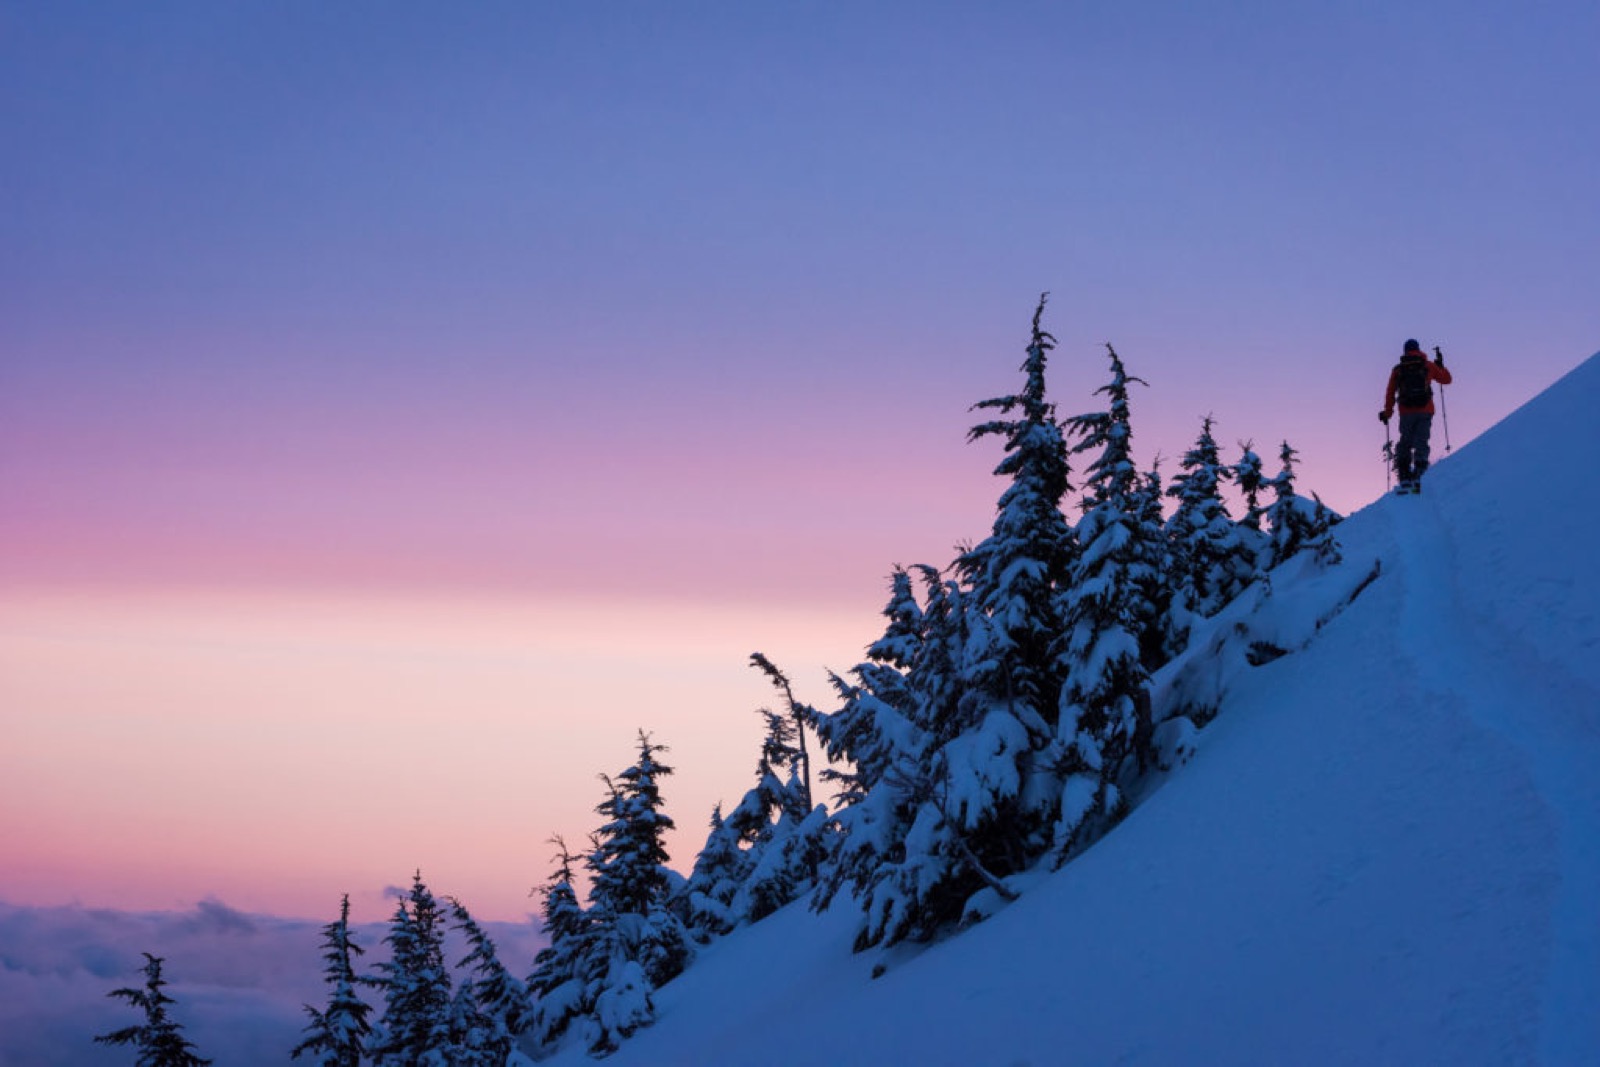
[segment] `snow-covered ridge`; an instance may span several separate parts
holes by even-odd
[[[1217,623],[1218,656],[1188,658],[1157,679],[1165,698],[1212,693],[1221,712],[1196,738],[1198,753],[1107,837],[1057,873],[1036,875],[1018,901],[957,936],[926,947],[853,954],[847,906],[819,916],[796,905],[713,944],[687,973],[658,992],[658,1023],[623,1045],[614,1062],[663,1064],[910,1063],[1600,1063],[1600,727],[1600,572],[1591,543],[1599,508],[1572,465],[1600,453],[1600,355],[1431,471],[1423,497],[1382,499],[1338,528],[1345,560],[1333,570],[1282,568],[1253,606]],[[1291,655],[1246,655],[1271,645]],[[571,1049],[554,1062],[585,1060]]]

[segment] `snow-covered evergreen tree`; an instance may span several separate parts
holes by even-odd
[[[734,903],[748,875],[750,864],[741,843],[739,832],[725,820],[719,803],[713,810],[706,842],[697,856],[685,889],[685,914],[691,930],[701,937],[720,936],[732,930],[739,922]]]
[[[641,730],[638,737],[639,753],[637,761],[614,778],[602,776],[609,794],[595,810],[607,819],[597,834],[595,849],[591,856],[591,907],[605,907],[615,914],[644,914],[664,898],[668,885],[664,836],[675,824],[665,812],[659,781],[673,772],[657,758],[665,749]]]
[[[452,1038],[452,979],[444,958],[444,912],[417,872],[408,896],[398,904],[385,940],[391,949],[391,958],[378,966],[382,976],[377,980],[384,992],[384,1011],[370,1039],[373,1062],[381,1067],[448,1067]]]
[[[591,855],[591,909],[617,926],[624,937],[624,948],[643,968],[651,987],[657,987],[679,974],[692,954],[687,933],[667,906],[671,885],[664,842],[666,832],[674,828],[673,820],[665,813],[659,781],[673,772],[657,759],[666,749],[641,731],[638,738],[639,754],[636,763],[619,774],[616,782],[606,781],[612,793],[596,810],[609,819],[598,832],[596,848]]]
[[[1244,512],[1237,522],[1238,530],[1254,572],[1259,573],[1270,567],[1271,551],[1271,538],[1263,527],[1265,509],[1261,504],[1261,494],[1267,489],[1268,483],[1260,456],[1254,451],[1252,441],[1240,442],[1241,456],[1231,469],[1232,478],[1244,500]]]
[[[473,979],[467,977],[457,985],[448,1010],[449,1040],[434,1062],[448,1063],[452,1067],[504,1067],[510,1053],[497,1039],[495,1022],[484,1013]]]
[[[1323,504],[1315,495],[1309,500],[1297,494],[1296,486],[1298,453],[1285,440],[1280,451],[1280,472],[1266,484],[1273,490],[1274,500],[1265,512],[1270,534],[1270,566],[1277,566],[1300,551],[1311,551],[1318,562],[1324,565],[1335,565],[1342,557],[1332,529],[1342,518]]]
[[[1253,450],[1253,442],[1245,441],[1240,444],[1241,457],[1231,469],[1231,476],[1244,498],[1245,510],[1238,523],[1251,530],[1261,532],[1264,510],[1260,504],[1260,497],[1267,484],[1261,457]]]
[[[558,835],[551,842],[558,847],[557,868],[551,879],[540,888],[542,929],[549,943],[535,956],[533,972],[526,983],[533,998],[529,1032],[535,1045],[547,1045],[559,1038],[585,1009],[586,978],[583,963],[589,948],[592,924],[578,898],[574,871],[578,860]]]
[[[1165,492],[1159,468],[1161,459],[1158,454],[1149,470],[1142,475],[1133,499],[1134,528],[1141,533],[1148,566],[1138,583],[1139,601],[1147,606],[1147,616],[1140,633],[1141,659],[1148,673],[1153,673],[1168,661],[1181,642],[1178,618],[1173,609],[1176,598],[1173,554],[1170,542],[1160,535],[1166,524],[1163,507]]]
[[[867,659],[851,670],[852,682],[830,672],[829,679],[840,698],[841,706],[831,713],[813,712],[810,722],[829,760],[845,768],[824,770],[824,778],[840,784],[835,825],[839,828],[814,901],[819,909],[827,907],[843,887],[861,893],[876,876],[881,857],[897,847],[897,828],[903,829],[902,808],[890,775],[898,768],[914,767],[924,746],[915,721],[918,705],[907,673],[921,655],[925,622],[923,610],[916,599],[909,573],[897,566],[891,577],[891,596],[882,614],[889,620],[883,635],[868,647]],[[932,568],[920,568],[935,585],[941,580]]]
[[[457,1042],[467,1048],[486,1051],[489,1062],[498,1067],[525,1062],[526,1058],[518,1048],[518,1040],[532,1025],[532,1008],[527,985],[513,976],[499,959],[494,944],[458,899],[450,898],[449,907],[454,926],[465,938],[470,951],[457,965],[468,977],[462,984],[457,1000],[470,997],[470,1011],[465,1003],[456,1013],[456,1023],[453,1029]],[[463,1026],[463,1020],[470,1020],[471,1026]]]
[[[867,652],[867,661],[901,672],[905,671],[916,656],[921,644],[922,634],[922,610],[917,601],[910,577],[904,568],[896,566],[891,575],[889,600],[881,614],[889,621],[882,635],[869,646]]]
[[[794,696],[791,683],[785,674],[759,651],[750,656],[750,664],[764,674],[784,697],[784,712],[792,723],[787,750],[793,753],[786,761],[794,770],[796,803],[808,811],[812,806],[812,781],[810,759],[805,734],[806,718],[816,719],[816,711],[799,702]]]
[[[1147,670],[1140,655],[1144,634],[1158,623],[1157,608],[1147,598],[1158,568],[1162,531],[1151,528],[1138,499],[1142,488],[1131,454],[1130,384],[1143,381],[1129,375],[1115,350],[1108,345],[1112,380],[1096,392],[1107,397],[1107,408],[1068,419],[1067,427],[1078,439],[1073,452],[1099,453],[1087,471],[1085,513],[1078,526],[1080,552],[1068,599],[1067,624],[1062,645],[1068,680],[1062,696],[1057,757],[1063,780],[1055,838],[1064,854],[1080,844],[1095,827],[1119,816],[1124,807],[1121,781],[1130,761],[1143,765],[1148,758],[1152,727]]]
[[[854,889],[864,911],[855,947],[924,939],[966,916],[977,893],[1012,895],[1004,880],[1031,861],[1015,829],[998,825],[1005,815],[1016,811],[1023,782],[1018,755],[1028,736],[1014,718],[1002,714],[979,717],[984,691],[968,684],[973,656],[993,647],[985,614],[966,605],[962,585],[923,568],[928,591],[922,643],[908,673],[914,716],[883,786],[849,813],[852,821],[841,856],[875,856],[875,865],[857,867]],[[848,847],[859,829],[869,831],[872,847],[852,853]]]
[[[107,995],[113,998],[123,999],[144,1014],[143,1024],[119,1029],[94,1038],[95,1043],[116,1046],[133,1046],[137,1052],[136,1064],[140,1067],[202,1067],[213,1062],[200,1057],[169,1012],[175,1000],[164,991],[166,984],[162,971],[164,959],[144,952],[146,982],[143,988],[119,988]]]
[[[1040,324],[1046,300],[1042,296],[1033,317],[1032,332],[1022,369],[1025,382],[1020,392],[979,402],[973,408],[997,411],[1000,416],[970,429],[969,442],[996,435],[1004,441],[1005,456],[993,473],[1010,481],[1000,498],[991,535],[961,556],[956,567],[969,592],[969,604],[988,617],[991,647],[976,655],[968,683],[982,691],[980,717],[998,713],[1015,719],[1041,744],[1048,739],[1056,712],[1061,672],[1050,647],[1061,628],[1060,588],[1068,576],[1074,553],[1073,533],[1060,507],[1070,487],[1067,448],[1046,391],[1046,364],[1056,341]]]
[[[916,600],[909,574],[897,566],[891,577],[891,597],[882,614],[890,620],[884,634],[867,648],[867,659],[850,670],[854,683],[829,671],[829,680],[842,702],[836,711],[825,713],[806,708],[806,723],[817,734],[828,760],[843,767],[823,769],[822,779],[837,784],[836,802],[844,810],[862,801],[882,780],[895,758],[896,737],[904,731],[911,700],[905,671],[916,656],[921,642],[922,610]]]
[[[930,567],[918,567],[926,589],[921,641],[906,676],[911,695],[912,724],[882,785],[852,814],[842,858],[860,855],[854,870],[855,892],[863,907],[863,919],[855,940],[855,948],[927,937],[958,915],[965,900],[954,900],[961,892],[947,889],[952,878],[961,876],[958,849],[949,838],[955,824],[942,815],[944,768],[935,764],[939,745],[960,731],[957,715],[960,670],[965,642],[961,587]],[[870,831],[870,850],[861,850],[855,839],[862,829]]]
[[[640,731],[638,761],[614,778],[602,776],[608,795],[595,810],[607,820],[593,836],[585,863],[590,875],[589,907],[579,910],[572,887],[572,858],[563,849],[561,870],[545,890],[544,921],[552,946],[539,954],[530,986],[536,996],[531,1034],[537,1044],[547,1047],[576,1025],[593,1055],[605,1055],[654,1018],[653,990],[680,973],[692,955],[690,935],[670,905],[676,886],[669,872],[663,838],[674,822],[664,813],[659,781],[672,771],[657,758],[665,749]]]
[[[1055,340],[1042,328],[1043,297],[1033,319],[1020,392],[976,404],[998,416],[971,429],[969,440],[1000,436],[1006,453],[995,474],[1008,479],[989,538],[960,554],[953,583],[925,568],[926,598],[919,635],[905,668],[899,720],[882,749],[888,755],[880,786],[840,818],[846,834],[837,856],[845,866],[830,873],[821,899],[846,880],[865,906],[857,947],[928,936],[954,921],[984,910],[973,903],[983,896],[1010,896],[1006,879],[1025,869],[1049,847],[1060,791],[1059,766],[1050,756],[1065,675],[1054,645],[1063,627],[1063,586],[1070,576],[1078,548],[1060,504],[1069,487],[1068,451],[1046,390],[1046,367]],[[848,687],[846,696],[859,701],[859,687]]]
[[[1255,577],[1254,547],[1246,540],[1242,527],[1229,516],[1221,491],[1223,483],[1233,477],[1235,469],[1222,462],[1219,447],[1213,435],[1213,420],[1207,415],[1194,445],[1186,454],[1167,494],[1178,502],[1166,525],[1171,580],[1174,591],[1172,632],[1175,638],[1167,652],[1176,654],[1187,637],[1191,617],[1205,618],[1214,615]]]
[[[802,776],[807,760],[799,737],[805,717],[816,718],[815,709],[798,709],[786,678],[758,653],[751,658],[776,684],[791,708],[784,713],[761,709],[767,728],[756,770],[756,782],[725,819],[725,831],[733,835],[742,851],[739,866],[742,876],[728,910],[734,923],[759,920],[810,890],[815,884],[818,866],[826,852],[825,835],[829,822],[825,806],[809,806],[809,793]]]
[[[891,574],[891,596],[882,613],[888,622],[883,634],[868,647],[865,660],[851,670],[852,683],[830,672],[830,681],[843,704],[830,715],[814,715],[811,722],[830,760],[847,765],[848,770],[824,770],[825,779],[839,783],[838,804],[845,809],[859,802],[869,790],[880,785],[900,755],[916,746],[910,739],[915,703],[907,674],[921,652],[924,628],[923,610],[916,597],[910,575],[899,566]]]
[[[360,1067],[372,1028],[369,1016],[372,1008],[356,994],[361,981],[355,973],[354,958],[365,951],[354,941],[349,924],[349,897],[342,897],[339,918],[323,928],[324,981],[330,988],[328,1006],[320,1011],[306,1004],[305,1009],[310,1018],[305,1037],[292,1051],[291,1058],[306,1056],[319,1067]]]
[[[1073,532],[1060,506],[1070,488],[1068,450],[1046,390],[1046,364],[1055,340],[1040,325],[1046,299],[1040,297],[1023,366],[1024,385],[1021,392],[980,402],[976,407],[1006,415],[971,428],[969,442],[995,435],[1003,439],[1006,454],[994,473],[1010,481],[999,500],[991,535],[961,556],[956,565],[965,587],[967,645],[961,650],[959,731],[942,745],[950,814],[958,818],[969,838],[964,843],[987,871],[1009,874],[1030,863],[1048,843],[1058,787],[1053,769],[1035,759],[1053,740],[1063,678],[1060,660],[1052,647],[1063,627],[1062,593],[1076,553]]]

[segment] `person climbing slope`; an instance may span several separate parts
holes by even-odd
[[[1399,419],[1399,442],[1394,451],[1394,462],[1399,482],[1397,493],[1420,493],[1422,476],[1429,466],[1431,424],[1435,412],[1432,383],[1437,382],[1442,386],[1452,383],[1452,375],[1443,362],[1442,352],[1436,347],[1434,360],[1429,362],[1415,338],[1405,342],[1402,358],[1392,370],[1388,381],[1383,408],[1379,414],[1380,422],[1388,423],[1398,407]]]

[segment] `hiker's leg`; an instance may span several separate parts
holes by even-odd
[[[1403,413],[1399,417],[1399,438],[1396,454],[1397,475],[1402,483],[1411,481],[1416,473],[1416,436],[1418,415]]]
[[[1420,479],[1429,466],[1431,425],[1433,418],[1432,413],[1423,413],[1414,417],[1419,421],[1414,435],[1413,466],[1415,477]]]

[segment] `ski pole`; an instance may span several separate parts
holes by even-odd
[[[1448,428],[1448,420],[1447,407],[1445,401],[1445,385],[1441,382],[1439,395],[1440,403],[1440,411],[1445,444],[1445,450],[1448,455],[1451,451],[1451,447]],[[1440,346],[1435,345],[1436,360],[1441,367],[1443,366],[1442,353]]]
[[[1384,420],[1386,441],[1383,447],[1383,454],[1385,459],[1386,477],[1386,492],[1393,489],[1393,446],[1388,419]]]

